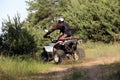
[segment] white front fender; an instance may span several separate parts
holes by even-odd
[[[47,53],[48,52],[53,52],[53,46],[44,46],[44,47]]]

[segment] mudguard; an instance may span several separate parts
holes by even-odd
[[[44,46],[45,51],[48,52],[53,52],[53,48],[55,44],[53,43],[49,44],[48,46]]]
[[[45,51],[48,52],[53,52],[53,46],[44,46]]]

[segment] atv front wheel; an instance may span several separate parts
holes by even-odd
[[[41,54],[41,56],[40,56],[42,61],[44,62],[48,62],[48,57],[47,52],[43,51]]]
[[[85,57],[85,53],[83,49],[82,48],[78,48],[74,53],[73,55],[73,59],[76,61]]]
[[[64,55],[64,51],[62,50],[56,50],[54,56],[54,61],[57,65],[58,64],[62,62],[62,56]]]

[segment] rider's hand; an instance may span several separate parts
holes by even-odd
[[[45,38],[47,38],[47,35],[42,36]]]
[[[46,35],[42,36],[45,38],[50,38],[50,36]]]

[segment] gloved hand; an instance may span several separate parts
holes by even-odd
[[[49,38],[51,37],[45,34],[43,37],[45,38]]]
[[[46,33],[43,37],[46,38],[47,38],[47,37]]]

